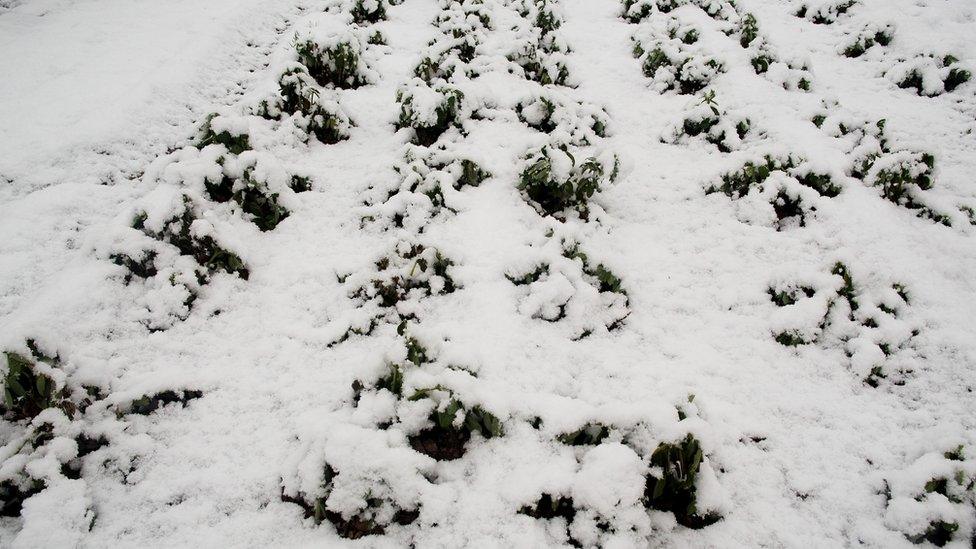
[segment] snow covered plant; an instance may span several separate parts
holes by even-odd
[[[836,21],[838,17],[845,14],[857,3],[856,0],[806,0],[800,4],[795,13],[796,17],[804,18],[816,24],[830,24]]]
[[[443,32],[447,32],[453,35],[465,32],[491,28],[491,4],[478,0],[464,0],[460,2],[456,0],[438,0],[440,11],[432,23]]]
[[[391,489],[381,480],[362,478],[335,469],[330,463],[325,463],[321,483],[318,489],[312,494],[299,493],[295,495],[288,495],[283,488],[281,499],[285,502],[297,504],[303,509],[305,517],[313,519],[316,526],[326,520],[332,524],[339,536],[348,539],[357,539],[373,535],[383,535],[392,524],[404,526],[413,523],[419,516],[419,509],[402,509],[391,495]],[[355,503],[355,509],[342,511],[334,509],[335,505],[330,505],[330,500],[337,500],[343,496],[349,498],[349,503]],[[352,492],[367,483],[369,487],[360,498],[352,498]]]
[[[297,33],[294,38],[294,44],[297,60],[307,68],[308,73],[319,85],[344,89],[355,88],[370,83],[373,78],[373,72],[362,58],[363,52],[369,40],[365,33],[355,29],[336,28],[330,25],[325,27],[313,27],[308,35],[300,37]]]
[[[283,220],[288,217],[289,213],[278,201],[279,193],[271,191],[266,175],[257,169],[257,158],[254,162],[248,165],[247,159],[243,159],[245,166],[239,177],[229,177],[225,174],[219,181],[213,182],[208,179],[206,183],[208,194],[215,200],[222,203],[231,200],[237,203],[255,225],[262,231],[272,230]]]
[[[533,81],[545,86],[550,85],[557,85],[562,86],[569,85],[570,76],[564,47],[547,45],[530,41],[526,41],[509,53],[507,59],[519,68],[514,70],[520,72],[522,77],[528,80]]]
[[[172,246],[180,256],[188,256],[206,270],[200,273],[195,269],[181,269],[177,262],[174,270],[162,267],[160,263],[167,251],[154,246],[148,248],[140,246],[131,252],[127,250],[130,246],[123,241],[119,243],[119,249],[109,257],[117,264],[125,266],[130,273],[141,278],[150,278],[162,273],[167,274],[171,283],[184,280],[192,290],[205,282],[209,273],[221,271],[237,275],[246,280],[249,273],[240,257],[219,244],[212,224],[201,218],[201,208],[190,194],[165,187],[161,187],[146,197],[146,208],[137,212],[132,222],[132,228],[158,242]],[[164,258],[171,261],[171,257]]]
[[[203,391],[183,389],[185,390],[165,390],[158,393],[144,395],[132,401],[125,406],[120,406],[119,410],[124,413],[128,413],[140,415],[147,415],[169,404],[178,404],[185,407],[188,401],[203,397]]]
[[[491,175],[474,161],[449,149],[429,148],[409,145],[403,160],[393,164],[399,178],[386,185],[377,185],[370,188],[365,201],[367,205],[363,221],[386,222],[396,227],[406,227],[419,232],[424,224],[444,208],[453,211],[451,204],[460,190],[465,187],[475,187]]]
[[[570,544],[576,546],[604,546],[603,534],[621,534],[632,528],[644,529],[632,520],[650,510],[672,514],[679,525],[699,530],[722,519],[717,511],[702,504],[699,492],[705,485],[714,483],[714,477],[698,439],[692,433],[673,440],[659,441],[647,448],[633,443],[626,435],[622,442],[607,439],[607,428],[598,424],[590,424],[573,435],[572,442],[561,441],[582,447],[576,452],[581,458],[581,470],[572,486],[544,493],[530,504],[522,507],[519,512],[539,520],[553,521],[552,526],[559,524]],[[588,481],[597,481],[594,486]]]
[[[758,22],[754,15],[750,13],[743,16],[739,23],[739,42],[741,47],[748,48],[759,36],[759,31]]]
[[[914,199],[919,191],[932,189],[932,173],[934,169],[934,156],[928,153],[905,151],[899,151],[863,161],[855,173],[860,176],[870,185],[879,188],[883,197],[897,204],[910,208],[919,208]]]
[[[916,356],[911,340],[920,332],[909,311],[909,296],[905,287],[899,283],[887,284],[873,278],[857,282],[846,264],[837,262],[828,274],[797,281],[780,280],[771,285],[768,291],[772,301],[780,309],[772,320],[776,341],[783,345],[792,347],[817,343],[843,346],[853,371],[868,385],[876,388],[886,379],[897,385],[903,384]]]
[[[951,219],[947,216],[934,211],[925,204],[924,191],[930,190],[934,184],[935,157],[931,153],[909,150],[893,150],[885,134],[885,120],[880,120],[873,126],[867,125],[860,127],[841,129],[854,134],[858,141],[851,153],[853,160],[850,170],[851,175],[880,190],[882,196],[893,203],[918,212],[919,217],[926,217],[946,225],[951,225]]]
[[[700,529],[718,521],[721,517],[711,511],[700,515],[697,504],[697,480],[704,456],[700,443],[693,435],[689,434],[684,439],[674,442],[663,442],[652,453],[650,459],[652,470],[648,476],[645,492],[645,503],[650,508],[673,513],[678,523],[689,528]]]
[[[464,93],[455,87],[447,85],[432,87],[418,77],[398,90],[396,99],[400,106],[400,114],[396,126],[398,130],[408,128],[413,131],[413,143],[423,146],[431,146],[446,132],[453,127],[460,127],[463,121],[471,115],[471,109],[465,100]]]
[[[354,0],[350,13],[354,22],[360,25],[364,25],[372,23],[376,23],[387,18],[386,5],[388,0]],[[399,2],[388,2],[391,4],[395,4]]]
[[[746,199],[746,204],[754,205],[764,202],[770,205],[753,213],[742,212],[748,220],[770,223],[779,230],[795,226],[805,226],[807,214],[815,209],[826,198],[836,197],[841,190],[829,173],[819,173],[808,163],[792,155],[767,155],[760,159],[746,161],[740,168],[721,175],[721,184],[708,187],[705,194],[721,192],[735,201]]]
[[[415,389],[406,400],[413,404],[407,408],[412,415],[417,407],[429,411],[426,425],[408,437],[410,445],[416,451],[440,461],[456,460],[464,456],[467,444],[475,433],[486,439],[504,435],[502,423],[495,415],[478,405],[468,405],[452,391],[442,386],[437,386]]]
[[[688,0],[623,0],[621,16],[630,23],[639,23],[645,19],[653,13],[666,13],[670,12],[679,6],[688,3]]]
[[[56,407],[71,419],[78,407],[70,400],[70,391],[64,386],[65,377],[60,368],[60,360],[57,356],[49,357],[39,350],[34,342],[29,340],[26,344],[29,354],[24,354],[14,351],[4,351],[6,370],[3,376],[3,400],[0,404],[0,417],[10,421],[31,420],[44,410]]]
[[[278,81],[279,92],[260,102],[255,110],[258,115],[271,120],[284,120],[290,116],[291,123],[306,135],[314,135],[321,143],[332,144],[348,138],[352,124],[337,100],[330,97],[323,97],[322,91],[303,65],[296,64],[284,70]]]
[[[920,96],[935,96],[954,91],[960,86],[970,81],[972,74],[970,70],[953,55],[946,55],[939,57],[932,54],[918,56],[912,59],[897,61],[886,73],[886,77],[902,89],[913,89]]]
[[[531,151],[526,155],[525,164],[519,179],[518,187],[541,214],[564,219],[568,211],[574,211],[585,220],[589,215],[589,200],[605,186],[613,182],[618,174],[618,158],[610,152],[604,152],[595,156],[586,157],[587,152],[583,149],[563,145],[556,147],[548,145]]]
[[[884,522],[888,527],[900,532],[910,541],[918,545],[927,542],[942,548],[955,540],[967,545],[976,533],[976,523],[972,511],[976,501],[976,460],[969,456],[976,448],[960,445],[947,451],[926,453],[918,458],[905,470],[890,473],[886,478],[884,494],[887,501]]]
[[[751,129],[751,121],[746,117],[732,113],[720,108],[715,98],[715,92],[711,90],[706,92],[702,100],[690,103],[688,110],[681,123],[672,125],[664,134],[662,141],[675,144],[686,143],[691,138],[699,137],[717,147],[719,151],[727,153],[739,148]]]
[[[712,56],[702,54],[686,45],[679,39],[657,40],[645,41],[635,36],[633,54],[640,60],[644,74],[652,79],[654,88],[660,92],[675,90],[681,94],[692,94],[700,91],[710,84],[715,77],[724,71],[723,63]]]
[[[519,120],[532,128],[552,136],[551,142],[570,144],[580,146],[592,145],[608,135],[607,129],[609,117],[604,109],[588,103],[572,101],[550,90],[517,102],[515,110]]]
[[[391,321],[398,323],[404,318],[411,318],[416,312],[417,300],[426,297],[454,292],[457,287],[451,275],[454,263],[434,248],[415,243],[402,241],[397,244],[394,253],[380,258],[374,263],[375,271],[350,275],[343,280],[351,288],[350,297],[358,301],[360,306],[369,308],[377,316],[384,316],[383,309],[396,309],[396,315]]]
[[[175,186],[183,185],[219,203],[234,202],[251,222],[263,231],[272,230],[288,216],[288,210],[283,203],[293,200],[294,188],[305,188],[308,183],[306,178],[290,175],[284,170],[274,156],[266,152],[246,151],[239,155],[231,154],[224,145],[210,144],[201,149],[185,148],[159,160],[163,180]],[[224,117],[216,117],[215,122]]]
[[[778,84],[787,90],[793,90],[810,91],[812,87],[812,76],[807,62],[803,60],[795,60],[781,61],[773,51],[770,45],[762,39],[758,39],[750,47],[752,68],[757,75],[762,75],[768,80]]]
[[[843,48],[842,52],[846,57],[855,58],[861,56],[876,45],[883,46],[888,46],[893,39],[894,33],[894,28],[890,25],[880,25],[872,23],[866,26],[856,35],[855,39]]]
[[[561,26],[562,22],[562,15],[559,9],[558,3],[551,0],[533,0],[534,6],[534,25],[541,33],[545,34],[553,32]]]
[[[215,144],[222,145],[232,154],[239,154],[251,149],[247,121],[240,117],[221,115],[217,113],[211,113],[205,120],[196,143],[197,147],[201,149],[209,145]]]
[[[568,326],[570,338],[579,340],[598,331],[605,332],[617,329],[630,312],[628,298],[621,279],[602,263],[594,267],[578,246],[573,246],[557,256],[550,256],[535,263],[527,263],[506,273],[507,279],[520,289],[520,298],[518,309],[522,314],[550,322],[562,322]]]

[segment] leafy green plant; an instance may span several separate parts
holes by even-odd
[[[197,390],[182,390],[178,391],[170,390],[166,390],[155,394],[149,395],[145,395],[132,401],[128,409],[128,413],[143,415],[147,415],[169,404],[177,403],[184,407],[191,400],[203,397],[203,391]]]
[[[543,493],[535,504],[531,506],[523,506],[518,512],[536,519],[547,520],[558,518],[564,518],[568,525],[575,519],[576,511],[572,497],[560,496],[555,497],[547,493]]]
[[[397,101],[400,105],[400,114],[396,129],[411,128],[414,132],[414,143],[419,145],[428,147],[434,144],[442,134],[452,127],[456,127],[461,125],[463,93],[458,89],[444,86],[433,90],[437,95],[436,103],[433,107],[434,120],[431,120],[427,113],[419,111],[415,102],[415,92],[399,90],[397,94]]]
[[[753,14],[746,14],[742,19],[740,26],[740,42],[741,47],[746,48],[757,38],[759,33],[758,22]]]
[[[375,30],[369,37],[367,43],[371,45],[387,45],[387,41],[386,38],[380,30]]]
[[[763,74],[768,72],[770,66],[775,60],[770,54],[760,53],[752,58],[750,62],[756,74]]]
[[[27,479],[23,484],[18,483],[13,480],[5,480],[0,483],[0,517],[20,517],[24,501],[44,490],[46,486],[42,480],[32,479]]]
[[[784,289],[780,289],[771,287],[767,290],[774,304],[781,307],[788,306],[795,304],[804,297],[811,298],[815,292],[813,288],[802,286],[797,287],[788,287]]]
[[[255,178],[255,171],[253,166],[246,168],[241,179],[233,179],[224,175],[220,181],[205,180],[205,187],[211,198],[219,202],[225,202],[232,199],[238,204],[245,213],[249,214],[252,222],[262,231],[272,230],[283,220],[288,217],[289,213],[278,201],[278,193],[270,193],[266,183]]]
[[[394,524],[401,525],[409,525],[419,517],[419,509],[401,509],[388,500],[375,497],[368,493],[364,497],[365,508],[353,515],[348,517],[327,507],[328,499],[334,489],[334,483],[339,474],[330,464],[326,463],[324,468],[321,489],[322,494],[314,497],[300,495],[290,496],[282,491],[281,498],[283,502],[295,504],[302,508],[306,519],[312,519],[317,526],[326,520],[334,526],[338,535],[344,538],[354,540],[368,536],[385,534],[386,528]],[[384,509],[390,507],[395,509],[389,522],[381,521],[379,517],[389,513],[383,513]]]
[[[110,255],[109,258],[114,264],[124,267],[127,272],[125,279],[126,284],[130,283],[133,275],[143,279],[155,276],[158,272],[155,264],[155,260],[157,256],[156,252],[152,250],[142,250],[140,254],[136,257],[128,254],[118,253]]]
[[[650,464],[658,470],[648,476],[645,491],[645,505],[653,509],[672,512],[680,525],[692,528],[702,528],[718,521],[721,517],[712,513],[699,514],[696,503],[696,481],[704,456],[698,440],[689,433],[682,441],[674,443],[661,443],[651,455]]]
[[[397,252],[394,256],[384,257],[376,262],[377,273],[367,284],[354,291],[352,296],[367,302],[375,302],[380,308],[392,308],[418,291],[422,295],[445,294],[454,292],[457,288],[450,272],[454,263],[438,251],[419,244],[415,244]],[[432,277],[437,277],[439,283],[436,290],[431,286]]]
[[[795,347],[811,343],[797,330],[787,330],[776,335],[775,338],[776,342],[788,347]]]
[[[491,173],[481,168],[478,164],[471,160],[467,159],[460,160],[461,170],[461,174],[457,181],[460,186],[466,186],[477,187],[487,178],[491,177]]]
[[[710,56],[704,56],[684,51],[680,48],[674,49],[658,44],[648,51],[639,41],[635,43],[634,53],[641,59],[642,69],[645,76],[654,79],[663,90],[675,90],[680,94],[695,94],[707,87],[715,75],[724,71],[724,65],[716,59]]]
[[[649,0],[623,0],[623,6],[622,17],[630,23],[638,23],[644,20],[651,14],[655,7],[653,3]]]
[[[543,214],[553,216],[564,215],[565,211],[571,209],[575,210],[585,219],[589,214],[588,202],[594,194],[600,190],[603,184],[615,181],[618,167],[616,157],[611,168],[595,157],[589,157],[578,164],[574,155],[565,147],[556,148],[547,146],[529,155],[527,166],[520,175],[518,187],[530,201],[534,203]],[[562,157],[558,161],[569,160],[571,166],[567,173],[559,173],[554,169],[553,158],[556,154]]]
[[[846,57],[853,58],[859,57],[876,45],[888,46],[893,38],[891,28],[885,28],[880,30],[863,33],[858,36],[855,41],[846,47],[843,52]]]
[[[418,64],[415,68],[413,75],[425,82],[431,84],[440,79],[447,81],[452,77],[455,72],[457,67],[442,56],[440,57],[425,56]]]
[[[386,5],[386,0],[356,0],[350,12],[355,23],[361,25],[376,23],[387,18]]]
[[[740,198],[748,194],[751,188],[761,185],[770,175],[774,171],[786,171],[795,166],[795,161],[791,156],[783,160],[767,155],[761,163],[747,162],[737,171],[728,173],[722,176],[722,184],[717,187],[713,186],[708,189],[707,193],[721,192],[731,198]]]
[[[198,237],[192,234],[191,226],[195,218],[192,202],[188,195],[183,195],[183,211],[166,222],[162,231],[157,233],[144,226],[146,218],[145,212],[138,215],[133,223],[133,228],[141,230],[150,237],[170,244],[176,247],[182,255],[186,255],[194,258],[198,264],[212,272],[222,270],[231,274],[236,274],[245,280],[249,277],[249,273],[242,259],[232,252],[220,247],[214,238],[209,235]],[[148,268],[139,267],[144,272],[151,272]]]
[[[600,423],[589,423],[575,431],[558,435],[557,440],[561,443],[572,446],[591,445],[598,445],[610,435],[610,428]]]
[[[452,395],[450,391],[439,386],[433,388],[416,390],[408,399],[412,401],[434,398],[435,393],[447,393],[447,401],[433,410],[429,418],[432,426],[410,436],[409,441],[412,448],[439,461],[446,461],[458,459],[464,455],[466,445],[474,432],[487,439],[504,435],[502,425],[498,418],[478,405],[468,408],[459,400]]]
[[[345,89],[356,88],[368,83],[367,79],[361,69],[360,51],[359,44],[351,41],[341,41],[324,48],[312,39],[299,40],[296,35],[295,46],[299,61],[306,67],[309,75],[321,86],[332,86]]]
[[[551,33],[558,29],[562,23],[561,19],[553,10],[551,5],[544,0],[537,3],[537,13],[534,22],[535,27],[543,34]]]
[[[598,291],[603,292],[612,292],[626,295],[626,291],[622,287],[622,280],[601,263],[594,268],[590,264],[586,254],[580,250],[578,245],[575,245],[564,251],[564,256],[570,259],[577,259],[581,261],[584,273],[597,279],[598,283]]]
[[[201,136],[197,143],[197,147],[201,149],[209,145],[214,144],[224,145],[231,154],[240,154],[245,151],[250,150],[249,136],[246,134],[233,134],[229,129],[222,129],[216,132],[212,127],[214,120],[220,116],[216,113],[208,115],[201,130]]]
[[[730,153],[749,133],[752,127],[749,118],[740,117],[720,110],[716,100],[714,90],[708,90],[699,105],[686,115],[680,127],[672,130],[671,142],[676,143],[680,142],[682,134],[691,137],[703,136],[706,141],[716,146],[720,152]]]
[[[931,522],[924,533],[918,536],[913,536],[909,538],[913,543],[920,544],[924,542],[928,542],[938,547],[943,547],[953,539],[953,535],[959,530],[959,524],[955,522],[950,522],[938,520]]]
[[[561,58],[546,52],[538,47],[530,45],[515,53],[509,55],[508,59],[521,68],[525,79],[536,82],[544,86],[552,85],[565,86],[569,80],[570,74],[567,66]]]
[[[15,421],[33,419],[42,411],[49,408],[59,408],[70,418],[74,415],[77,406],[69,400],[70,392],[64,387],[58,387],[55,381],[47,375],[39,371],[36,363],[41,362],[53,368],[58,368],[60,363],[58,357],[49,357],[40,352],[32,342],[28,342],[28,346],[32,352],[32,357],[26,357],[14,352],[4,352],[7,365],[7,372],[3,380],[4,399],[0,409],[0,415]]]
[[[537,281],[544,276],[549,274],[549,265],[543,264],[537,267],[533,270],[520,275],[514,275],[506,274],[506,277],[509,281],[518,286],[523,285],[527,285]]]
[[[952,55],[946,55],[940,58],[932,55],[924,55],[902,63],[908,65],[908,70],[903,73],[896,82],[901,89],[912,89],[920,96],[940,95],[941,90],[926,90],[924,72],[928,69],[943,75],[941,78],[945,92],[951,92],[971,79],[972,75],[970,71],[960,66],[957,58]]]
[[[807,19],[816,24],[830,24],[836,21],[837,17],[845,14],[856,4],[856,0],[835,0],[832,2],[826,3],[815,9],[811,9],[809,5],[804,2],[795,14],[798,17]]]

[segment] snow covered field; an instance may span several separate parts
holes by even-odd
[[[976,90],[976,5],[967,0],[216,0],[0,0],[0,351],[0,547],[558,547],[976,547]]]

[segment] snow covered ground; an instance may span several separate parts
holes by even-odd
[[[964,0],[349,0],[237,1],[0,0],[0,351],[4,397],[0,422],[0,547],[204,546],[535,547],[910,547],[916,544],[964,547],[976,545],[976,189],[971,178],[976,161],[976,5]]]

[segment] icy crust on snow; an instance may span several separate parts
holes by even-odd
[[[311,545],[357,539],[370,546],[426,546],[865,545],[870,547],[963,546],[973,537],[972,302],[974,195],[967,183],[973,113],[971,6],[900,2],[657,0],[615,2],[551,1],[352,0],[317,4],[305,17],[255,38],[279,43],[228,105],[195,105],[202,116],[173,150],[142,164],[136,187],[59,188],[28,195],[14,221],[34,228],[34,217],[72,237],[57,249],[32,250],[23,230],[10,231],[26,264],[56,259],[66,265],[3,318],[4,417],[0,424],[0,533],[12,545]],[[55,206],[54,191],[86,204],[96,215],[86,218]]]

